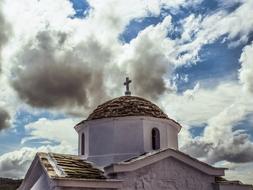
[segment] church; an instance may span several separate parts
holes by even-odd
[[[84,120],[77,124],[74,128],[78,134],[78,155],[74,155],[38,152],[35,157],[21,185],[17,190],[252,190],[252,186],[243,184],[239,181],[229,181],[224,178],[226,168],[220,168],[214,167],[196,159],[178,150],[178,134],[182,126],[177,122],[170,118],[155,104],[141,97],[131,96],[129,89],[130,80],[126,77],[126,90],[125,95],[108,101],[100,105]]]

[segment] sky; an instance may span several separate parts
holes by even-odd
[[[23,178],[36,152],[43,151],[77,154],[77,135],[73,127],[82,120],[98,105],[109,99],[124,95],[123,82],[128,75],[132,81],[130,88],[133,95],[145,97],[160,106],[169,117],[176,120],[183,126],[179,136],[180,150],[192,156],[215,166],[230,168],[226,173],[227,179],[236,179],[253,184],[253,16],[253,0],[141,0],[86,0],[11,0],[0,0],[0,177]]]

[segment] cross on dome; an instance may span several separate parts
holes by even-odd
[[[124,84],[126,87],[125,95],[127,96],[128,94],[130,96],[131,95],[131,91],[129,90],[129,86],[132,81],[128,79],[130,78],[128,77],[126,77],[126,82],[125,80]]]

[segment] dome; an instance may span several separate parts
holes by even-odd
[[[148,116],[152,117],[165,119],[169,119],[167,115],[156,105],[149,101],[143,98],[134,96],[122,96],[108,101],[100,105],[88,116],[87,120],[93,120],[105,118],[123,117],[132,116]]]

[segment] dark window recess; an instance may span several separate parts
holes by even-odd
[[[153,128],[152,131],[152,148],[153,150],[157,150],[160,149],[160,133],[158,129],[157,128]]]
[[[85,153],[85,137],[84,133],[82,133],[81,138],[81,155],[84,155]]]

